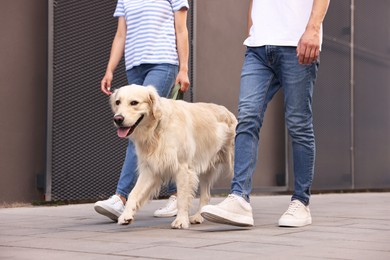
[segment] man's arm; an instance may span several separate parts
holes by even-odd
[[[252,10],[253,0],[250,0],[248,13],[247,20],[247,36],[251,35],[250,34],[250,28],[251,28],[253,23],[252,20],[251,14]]]
[[[304,33],[298,43],[297,49],[297,53],[298,59],[300,64],[310,64],[318,58],[320,50],[320,35],[321,25],[324,19],[327,12],[330,0],[314,0],[310,17]]]

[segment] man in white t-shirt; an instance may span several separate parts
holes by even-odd
[[[292,143],[295,184],[294,190],[288,210],[279,219],[279,226],[287,226],[298,227],[307,225],[312,223],[309,207],[310,191],[314,172],[315,150],[315,143],[312,114],[312,96],[319,63],[319,56],[322,40],[322,23],[327,11],[330,0],[251,0],[248,17],[248,36],[244,43],[247,47],[244,63],[242,68],[238,110],[238,125],[236,130],[235,147],[234,177],[231,183],[231,194],[223,201],[217,205],[208,205],[202,208],[201,213],[205,219],[214,222],[239,226],[253,226],[254,222],[249,197],[252,187],[252,176],[256,166],[260,130],[267,105],[277,91],[283,88],[285,109],[285,120]]]

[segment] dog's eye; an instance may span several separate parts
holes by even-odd
[[[131,106],[135,106],[140,102],[136,101],[131,101],[130,104]]]
[[[116,105],[120,105],[120,100],[116,100],[115,103]]]

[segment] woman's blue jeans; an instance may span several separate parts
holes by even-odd
[[[285,122],[292,141],[294,177],[294,191],[292,199],[297,199],[306,205],[309,205],[310,193],[314,173],[315,151],[315,142],[312,113],[312,95],[319,65],[318,61],[309,65],[299,65],[295,47],[277,46],[263,46],[261,47],[248,47],[246,53],[241,75],[238,111],[238,124],[236,129],[235,146],[234,175],[231,185],[231,192],[244,197],[248,202],[252,187],[252,177],[255,169],[258,156],[258,150],[260,131],[267,106],[277,91],[282,88],[284,95],[284,104]]]
[[[128,83],[146,86],[151,85],[155,87],[160,96],[167,98],[175,81],[178,70],[178,66],[169,64],[143,64],[126,71]],[[137,159],[134,144],[129,140],[125,158],[120,175],[119,181],[118,181],[116,193],[126,198],[135,185],[137,178]],[[167,189],[168,194],[172,194],[176,192],[176,187],[174,183],[169,183]]]

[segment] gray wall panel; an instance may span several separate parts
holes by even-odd
[[[0,0],[0,7],[0,95],[0,195],[0,205],[4,202],[27,202],[42,199],[42,193],[37,189],[36,178],[37,174],[43,174],[45,166],[45,127],[46,105],[46,72],[47,62],[46,58],[47,48],[47,1],[35,0]]]
[[[351,101],[350,96],[350,51],[349,44],[351,35],[350,32],[350,1],[332,1],[329,7],[328,13],[324,25],[324,40],[321,53],[319,71],[313,98],[314,123],[317,149],[316,159],[315,176],[313,184],[313,189],[335,189],[350,188],[352,183],[350,150],[351,144],[350,136],[351,132],[350,105]]]
[[[356,36],[355,60],[356,76],[355,114],[356,116],[355,126],[356,130],[355,141],[356,174],[355,183],[355,188],[382,188],[389,187],[390,183],[390,81],[390,5],[389,1],[383,0],[378,0],[373,3],[361,0],[356,1]]]

